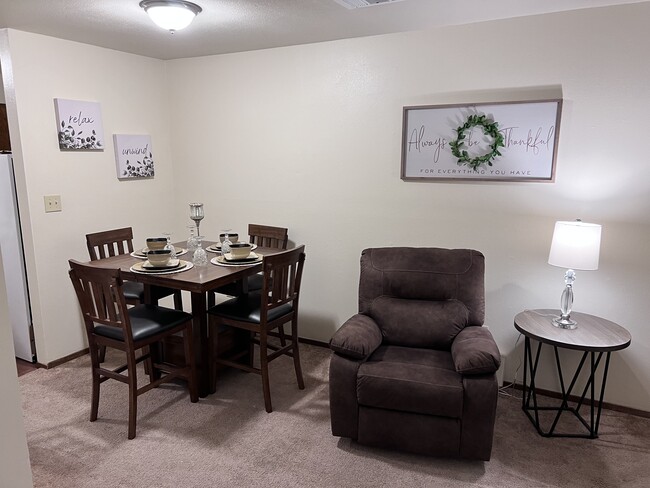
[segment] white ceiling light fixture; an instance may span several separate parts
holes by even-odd
[[[173,33],[178,30],[183,29],[190,25],[196,15],[202,11],[201,7],[193,3],[182,0],[142,0],[139,5],[149,16],[155,24]]]

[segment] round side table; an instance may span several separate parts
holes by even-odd
[[[577,329],[562,329],[553,325],[552,318],[559,316],[559,311],[551,309],[525,310],[516,315],[514,321],[515,328],[525,336],[523,393],[522,408],[535,427],[539,434],[545,437],[572,437],[597,438],[604,394],[611,352],[623,349],[631,344],[631,335],[625,328],[611,321],[596,316],[574,312],[570,316],[578,322]],[[535,380],[538,368],[541,349],[544,344],[553,347],[561,389],[561,403],[559,407],[542,407],[538,405]],[[578,350],[584,352],[569,385],[566,389],[560,361],[558,348]],[[561,416],[564,411],[572,412],[586,429],[587,433],[556,433],[555,429]],[[589,356],[590,374],[583,391],[575,407],[569,406],[570,397],[581,371]],[[541,429],[539,411],[553,411],[557,412],[551,426],[548,430]],[[606,355],[597,408],[595,399],[596,387],[596,375],[604,353]],[[579,413],[590,389],[590,419],[586,419]],[[534,353],[531,344],[531,340],[537,341],[537,347]]]

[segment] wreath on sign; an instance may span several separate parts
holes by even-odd
[[[505,147],[504,138],[498,128],[498,123],[490,120],[484,115],[473,114],[469,116],[464,124],[456,129],[457,137],[455,140],[449,143],[452,153],[458,160],[458,165],[466,165],[476,171],[480,167],[485,164],[492,167],[492,162],[497,156],[501,156],[500,147]],[[473,157],[470,157],[469,153],[462,147],[466,138],[466,132],[477,126],[482,127],[484,134],[492,138],[490,149],[487,153]]]

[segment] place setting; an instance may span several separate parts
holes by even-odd
[[[134,251],[129,254],[133,257],[140,259],[147,259],[148,252],[151,250],[158,250],[167,248],[171,250],[172,246],[170,241],[172,235],[167,233],[168,237],[163,237],[147,238],[145,247]],[[176,257],[186,254],[189,251],[185,248],[173,246],[173,250]]]
[[[159,249],[151,249],[149,247],[159,245],[162,239],[166,242],[168,240],[164,238],[154,238],[147,239],[148,249],[145,256],[146,260],[137,263],[131,266],[130,270],[135,273],[148,274],[171,274],[181,272],[190,269],[195,265],[192,262],[179,259],[172,252],[172,250],[165,245]]]
[[[248,243],[233,242],[222,247],[228,246],[229,250],[211,259],[210,263],[221,266],[239,266],[254,265],[262,262],[264,256],[252,252],[253,246],[255,246]]]
[[[220,241],[205,248],[209,252],[219,254],[223,254],[222,249],[223,243],[227,236],[228,239],[231,244],[239,242],[239,237],[237,233],[227,233],[225,230],[223,234],[222,232],[219,237]],[[251,246],[250,249],[252,251],[257,248],[257,244],[248,244]]]

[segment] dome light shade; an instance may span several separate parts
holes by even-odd
[[[172,32],[183,29],[190,25],[196,15],[202,11],[201,7],[193,3],[182,0],[143,0],[139,4],[147,13],[155,24],[162,28]]]

